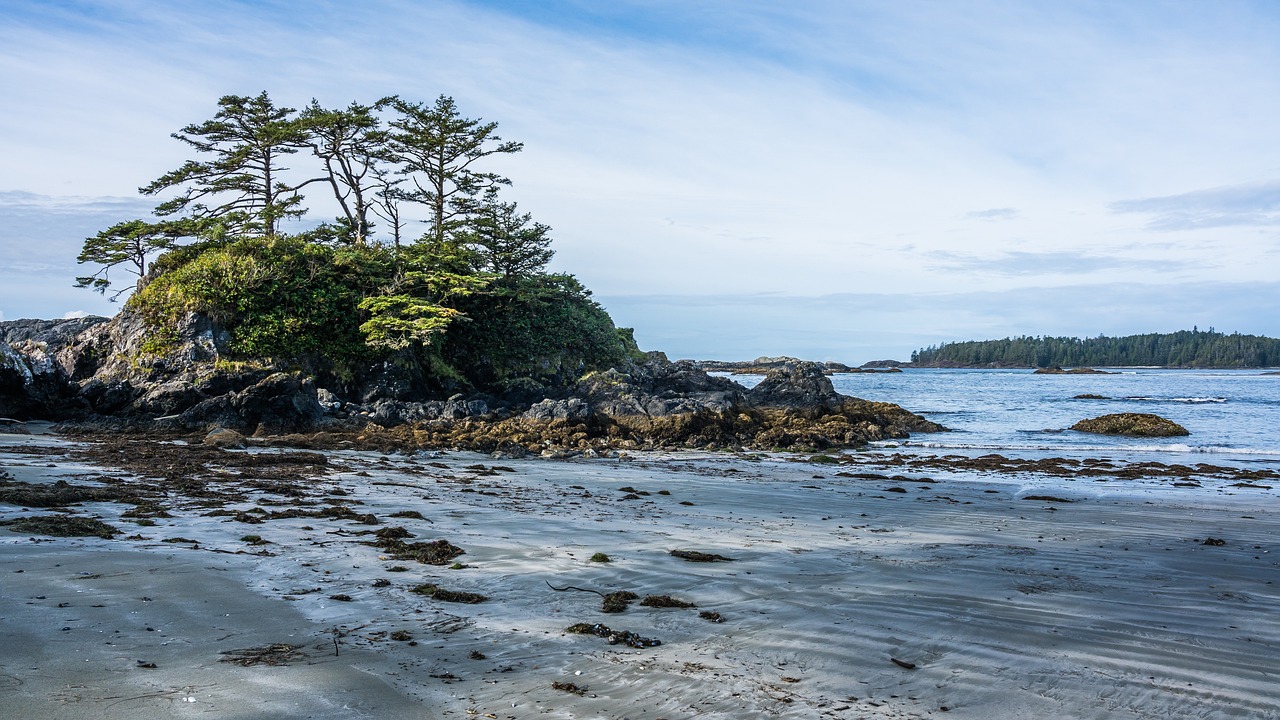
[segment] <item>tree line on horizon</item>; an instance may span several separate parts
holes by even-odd
[[[142,314],[156,331],[150,349],[162,352],[167,334],[190,312],[207,314],[230,332],[233,356],[286,359],[323,357],[338,365],[363,362],[394,352],[410,352],[439,377],[482,387],[530,375],[548,376],[616,363],[636,350],[628,332],[616,330],[607,314],[572,275],[549,273],[551,229],[500,196],[511,181],[487,166],[494,157],[520,152],[524,145],[497,136],[497,123],[462,116],[453,99],[443,94],[429,104],[394,96],[334,109],[313,102],[302,110],[279,106],[264,92],[256,96],[223,96],[212,119],[186,126],[171,136],[192,150],[193,157],[138,190],[143,195],[161,197],[152,218],[125,220],[86,239],[78,260],[97,269],[76,283],[117,299],[135,289],[125,306]],[[341,214],[298,232],[286,233],[284,222],[306,215],[304,189],[328,195]],[[112,270],[127,272],[136,281],[113,289]]]
[[[1280,366],[1280,340],[1263,336],[1219,333],[1212,328],[1206,331],[1195,329],[1170,333],[1154,333],[1117,337],[1102,336],[1091,338],[1024,336],[999,340],[952,342],[930,346],[912,353],[912,364],[928,367],[1016,367],[1151,366],[1181,368],[1248,368]]]

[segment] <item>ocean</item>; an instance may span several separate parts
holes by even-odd
[[[1181,370],[1109,367],[1107,375],[1035,375],[1032,370],[908,369],[900,373],[835,374],[830,378],[839,393],[865,399],[895,403],[952,429],[950,433],[914,434],[909,440],[880,443],[910,450],[964,454],[998,453],[1016,457],[1106,457],[1139,461],[1244,464],[1280,462],[1280,376],[1264,374],[1264,370]],[[1170,438],[1136,438],[1101,436],[1066,429],[1081,419],[1122,412],[1154,413],[1187,427],[1190,436]],[[734,376],[734,380],[751,388],[763,376]],[[1107,399],[1075,399],[1084,394],[1099,395]]]

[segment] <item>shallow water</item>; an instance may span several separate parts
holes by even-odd
[[[1036,375],[1030,370],[909,369],[901,373],[833,375],[832,380],[838,392],[860,398],[897,403],[953,430],[947,434],[915,434],[904,446],[966,453],[976,451],[1032,456],[1043,455],[1101,455],[1172,462],[1274,463],[1280,460],[1280,376],[1267,376],[1260,370],[1177,370],[1120,368],[1107,375]],[[1122,412],[1156,413],[1186,427],[1192,434],[1186,437],[1140,439],[1094,435],[1066,429],[1081,419]],[[752,387],[762,376],[736,376],[735,380]],[[1106,400],[1074,399],[1083,393],[1104,396]]]

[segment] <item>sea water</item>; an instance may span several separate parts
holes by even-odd
[[[1261,370],[1187,370],[1111,368],[1107,374],[1037,375],[1030,370],[908,369],[900,373],[837,374],[830,377],[839,393],[865,399],[896,403],[952,430],[947,433],[914,433],[909,440],[881,444],[895,444],[904,449],[965,454],[997,453],[1022,457],[1062,455],[1185,463],[1268,464],[1280,463],[1280,375],[1267,375]],[[1068,430],[1077,421],[1106,414],[1126,412],[1154,413],[1184,426],[1191,435],[1171,438],[1133,438],[1097,435]],[[762,376],[737,376],[733,379],[749,387],[759,382]],[[1077,399],[1085,394],[1101,396],[1107,399]]]

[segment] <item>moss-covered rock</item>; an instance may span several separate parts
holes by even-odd
[[[1082,420],[1069,428],[1081,432],[1110,435],[1120,435],[1136,437],[1161,437],[1184,436],[1191,434],[1185,427],[1154,414],[1144,413],[1120,413],[1104,415],[1096,418]]]

